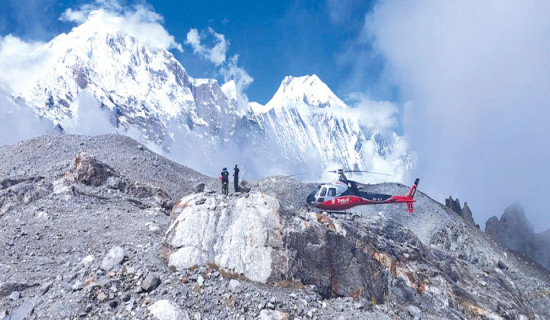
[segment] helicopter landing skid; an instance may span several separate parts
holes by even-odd
[[[323,211],[329,214],[335,214],[344,215],[351,214],[351,212],[348,212],[347,210],[345,211]]]

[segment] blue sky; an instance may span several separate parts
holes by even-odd
[[[184,43],[188,32],[192,27],[204,32],[209,26],[217,33],[223,34],[229,43],[228,56],[239,54],[239,64],[255,79],[246,92],[250,100],[266,103],[275,92],[283,78],[288,75],[298,76],[315,73],[342,98],[354,91],[367,91],[380,69],[379,63],[373,61],[370,76],[357,79],[351,76],[354,66],[341,57],[361,32],[367,11],[372,7],[372,2],[359,0],[335,1],[307,1],[303,0],[289,1],[154,1],[125,1],[125,5],[145,4],[164,17],[164,26],[175,38],[178,43]],[[90,1],[66,1],[34,0],[28,1],[2,0],[0,14],[0,35],[12,34],[26,40],[47,41],[61,32],[67,32],[75,25],[60,21],[59,18],[66,9],[75,8]],[[184,53],[173,52],[190,74],[196,77],[220,77],[215,66],[193,52],[190,47],[184,45]],[[371,89],[371,94],[382,99],[382,94]],[[338,3],[338,14],[334,14],[333,3]]]
[[[550,176],[549,162],[550,118],[550,2],[534,0],[440,1],[379,0],[375,1],[344,0],[306,1],[156,1],[120,2],[126,8],[141,4],[163,17],[163,41],[172,44],[170,34],[184,51],[171,50],[192,77],[214,77],[222,82],[228,71],[241,72],[242,79],[254,78],[245,91],[251,101],[265,103],[273,96],[284,76],[316,74],[342,99],[353,93],[381,102],[379,106],[393,105],[396,110],[397,133],[406,141],[416,160],[407,185],[416,177],[421,177],[420,190],[441,201],[450,195],[467,201],[481,227],[491,215],[500,216],[508,205],[517,201],[525,207],[527,215],[539,232],[550,227],[547,205]],[[76,24],[59,19],[67,9],[79,9],[90,1],[16,0],[0,0],[0,71],[0,80],[5,80],[12,62],[2,56],[14,43],[19,51],[32,47],[32,41],[48,41],[60,33],[69,31]],[[95,6],[111,6],[116,0],[97,0]],[[363,117],[375,118],[372,113],[384,114],[371,108]],[[211,56],[214,46],[222,44],[223,50]],[[350,106],[360,108],[364,106],[359,102]],[[15,36],[18,40],[8,39],[7,34]]]

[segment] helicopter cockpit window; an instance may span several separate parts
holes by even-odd
[[[323,187],[321,191],[320,196],[324,197],[325,196],[327,192],[327,188],[325,187]]]
[[[321,189],[321,185],[318,185],[312,193],[314,195],[316,195],[319,191]]]
[[[328,196],[336,196],[336,188],[329,188],[328,192]]]

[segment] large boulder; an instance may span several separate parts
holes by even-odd
[[[169,258],[169,266],[179,269],[189,268],[195,265],[215,264],[234,273],[242,274],[249,279],[260,282],[277,279],[288,271],[288,260],[287,253],[283,246],[283,229],[279,212],[279,201],[269,196],[259,193],[251,193],[249,196],[236,198],[220,196],[206,196],[202,194],[194,194],[181,199],[176,205],[174,212],[176,216],[167,232],[167,241],[173,251]]]
[[[116,175],[114,169],[103,163],[97,160],[92,156],[84,152],[82,152],[77,154],[73,168],[72,168],[64,174],[65,181],[70,184],[73,183],[80,182],[86,185],[95,186],[95,187],[103,185],[109,177]]]

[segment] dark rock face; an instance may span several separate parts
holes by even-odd
[[[462,211],[459,199],[453,200],[452,196],[451,196],[447,199],[445,199],[445,205],[456,213],[460,215]]]
[[[395,279],[398,264],[403,260],[406,253],[410,260],[417,260],[426,254],[425,249],[418,239],[407,230],[402,228],[392,221],[381,226],[363,224],[359,226],[347,223],[343,225],[346,231],[344,235],[331,229],[331,224],[327,227],[318,224],[312,225],[303,232],[288,233],[286,241],[287,247],[294,253],[289,272],[289,276],[304,283],[316,285],[320,294],[326,298],[342,296],[347,297],[363,298],[378,304],[383,303],[390,292],[399,300],[408,301],[417,299],[415,291],[400,278]],[[416,247],[412,251],[408,246],[412,244]]]
[[[516,203],[509,206],[501,216],[500,220],[494,216],[487,220],[486,224],[485,231],[494,241],[506,248],[517,251],[529,257],[543,266],[550,271],[550,238],[546,236],[550,231],[538,234],[535,233],[533,227],[527,219],[523,207]]]
[[[472,213],[466,202],[464,202],[464,206],[462,210],[462,216],[466,221],[467,222],[473,225],[475,222],[473,218]]]
[[[424,245],[417,236],[393,220],[383,220],[358,218],[353,220],[331,218],[317,213],[316,220],[310,220],[305,228],[299,231],[295,230],[285,235],[285,247],[290,251],[288,278],[306,285],[314,285],[322,298],[333,299],[340,297],[349,297],[363,305],[377,305],[382,304],[399,308],[403,306],[411,306],[426,310],[439,309],[446,304],[445,313],[438,315],[442,318],[453,318],[459,315],[468,318],[474,318],[484,313],[513,313],[517,316],[526,312],[520,304],[515,302],[521,300],[502,272],[507,270],[508,266],[501,261],[495,263],[492,270],[482,271],[460,258]],[[495,296],[506,296],[506,302],[497,307]],[[474,296],[471,292],[484,292]],[[451,302],[444,296],[453,297]],[[491,290],[487,290],[488,283]]]
[[[472,225],[475,225],[475,222],[473,218],[472,213],[466,202],[464,202],[464,206],[462,209],[461,207],[459,199],[453,200],[452,196],[451,195],[448,199],[445,199],[445,202],[446,206],[463,218],[466,222]]]

